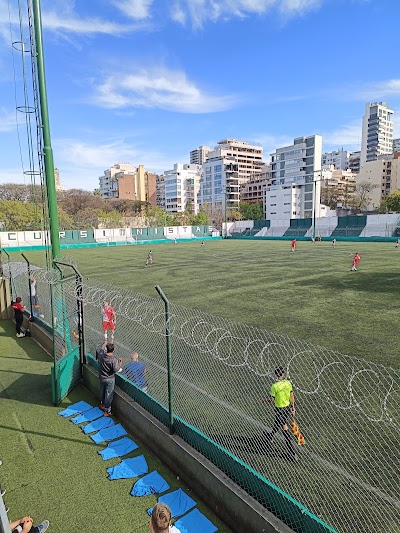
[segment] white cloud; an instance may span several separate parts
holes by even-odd
[[[134,19],[142,19],[150,17],[150,9],[154,1],[155,0],[113,0],[113,4],[122,12],[127,16]]]
[[[322,133],[324,149],[337,149],[343,147],[352,150],[360,149],[361,144],[362,126],[362,119],[356,119],[336,129]]]
[[[120,139],[109,142],[89,143],[80,139],[65,138],[54,140],[53,144],[54,150],[55,164],[60,170],[61,183],[66,188],[82,188],[91,191],[99,186],[98,179],[106,169],[118,162],[128,162],[136,165],[143,164],[146,169],[160,173],[171,168],[174,162],[185,162],[187,158],[183,159],[176,154],[177,160],[172,159],[175,157],[168,152],[168,156],[154,150],[150,150],[145,147],[128,143],[124,140]]]
[[[364,85],[363,87],[350,92],[351,96],[356,99],[368,101],[374,101],[383,99],[389,97],[400,97],[400,79],[390,79],[392,80],[387,80]]]
[[[174,0],[171,4],[171,15],[172,19],[182,24],[189,20],[196,27],[201,27],[208,19],[214,22],[220,19],[224,20],[229,18],[236,17],[244,18],[250,15],[261,15],[272,9],[276,10],[285,16],[301,15],[310,10],[319,7],[326,0]]]
[[[8,132],[15,129],[17,127],[16,116],[16,111],[10,112],[0,107],[0,132]]]
[[[118,79],[113,75],[106,76],[104,81],[97,86],[94,102],[101,106],[115,109],[136,107],[155,108],[184,113],[207,113],[221,111],[231,108],[237,100],[236,96],[229,95],[221,96],[213,95],[201,90],[195,83],[189,80],[184,72],[162,68],[148,68],[139,70],[133,73],[129,70],[125,73],[119,72]]]

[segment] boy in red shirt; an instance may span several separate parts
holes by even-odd
[[[357,266],[360,260],[360,256],[358,252],[357,252],[354,257],[353,259],[352,268],[351,266],[351,271],[357,271]]]
[[[24,335],[21,331],[21,327],[23,322],[23,315],[25,308],[25,306],[20,302],[22,302],[22,298],[21,297],[17,297],[15,301],[12,305],[14,312],[15,319],[16,323],[16,337],[20,338],[25,336]]]
[[[297,241],[295,238],[293,241],[292,239],[291,247],[291,251],[294,252],[295,252]]]
[[[116,319],[116,314],[114,309],[106,300],[103,305],[102,312],[102,322],[103,324],[104,338],[106,342],[108,338],[108,329],[111,333],[111,341],[115,340],[114,339],[114,334]]]

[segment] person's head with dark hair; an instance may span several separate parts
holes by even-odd
[[[22,298],[18,296],[17,298],[16,296],[16,302],[19,303],[22,301]]]
[[[281,366],[280,366],[276,368],[274,372],[275,374],[278,379],[284,377],[285,373],[285,369]]]
[[[106,350],[108,354],[113,353],[114,351],[114,344],[112,343],[107,343],[106,346]]]
[[[171,512],[169,508],[166,504],[161,503],[157,503],[154,507],[151,514],[150,523],[150,530],[154,533],[168,533],[169,527],[171,523]]]

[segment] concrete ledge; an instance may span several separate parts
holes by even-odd
[[[116,387],[113,402],[113,410],[118,418],[130,433],[136,436],[164,462],[172,472],[179,476],[204,503],[230,528],[237,533],[249,532],[256,533],[293,533],[293,531],[233,482],[208,460],[177,436],[169,434],[168,429],[152,416],[121,390]],[[92,393],[94,397],[99,398],[99,382],[97,372],[86,364],[83,369],[83,382],[86,388]]]

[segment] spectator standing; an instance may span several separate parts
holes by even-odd
[[[99,368],[100,391],[101,397],[101,407],[104,412],[104,416],[111,416],[111,405],[112,403],[115,385],[115,373],[122,372],[121,364],[123,359],[114,357],[114,344],[108,343],[105,348],[105,352],[101,351],[98,356]]]
[[[152,251],[150,250],[147,255],[146,263],[146,267],[150,267],[152,266],[153,260]]]
[[[180,533],[180,530],[171,524],[171,511],[167,505],[162,503],[157,503],[153,508],[151,515],[150,522],[150,531],[153,533]]]
[[[145,373],[146,371],[144,363],[138,361],[140,355],[136,352],[132,352],[131,357],[131,362],[129,363],[123,368],[122,375],[126,376],[128,379],[134,383],[145,392],[147,392],[147,387],[145,377]]]
[[[17,296],[15,301],[12,305],[14,311],[14,315],[16,323],[16,337],[20,338],[25,336],[24,335],[21,331],[21,327],[23,322],[23,315],[25,308],[25,307],[22,303],[22,298]]]

